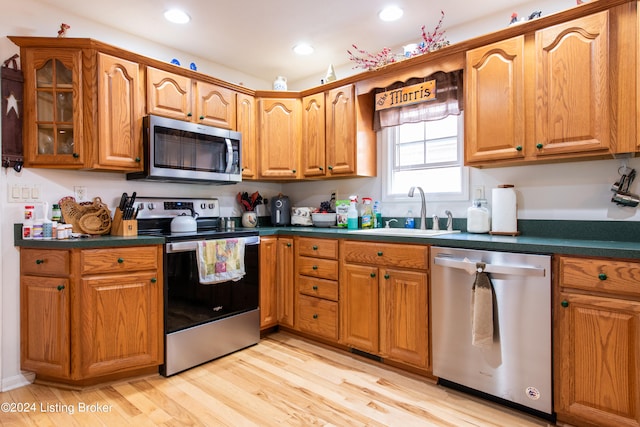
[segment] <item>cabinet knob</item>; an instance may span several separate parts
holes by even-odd
[[[522,149],[523,149],[521,145],[519,145],[515,147],[516,151],[522,151]]]
[[[542,143],[538,143],[537,145],[536,143],[536,147],[537,149],[541,149],[543,148],[543,144]]]
[[[141,162],[141,158],[140,157],[136,157],[135,160],[136,163],[140,163]]]
[[[187,112],[187,117],[192,117],[193,114],[190,112],[188,114]]]
[[[390,277],[390,275],[389,274],[385,274],[384,277],[385,279],[389,279]]]
[[[318,318],[318,314],[313,314],[312,318],[313,316],[313,319],[317,319]]]
[[[63,285],[58,285],[57,288],[58,291],[61,291],[65,289],[65,286]]]
[[[287,247],[291,247],[293,245],[291,243],[287,243],[286,245]]]
[[[313,250],[317,250],[318,248],[318,246],[317,245],[313,245],[312,248]]]
[[[382,251],[378,251],[380,252],[377,252],[378,257],[379,256],[383,256],[383,252]]]
[[[205,117],[201,115],[199,118],[199,120],[204,120]]]
[[[117,262],[121,264],[122,262],[123,264],[124,260],[123,258],[119,258],[118,257]]]
[[[36,262],[36,264],[43,264],[45,261],[42,259],[38,259],[34,262]]]
[[[603,281],[607,279],[607,275],[604,273],[600,273],[598,276],[599,280]]]
[[[292,172],[294,174],[297,172],[296,169],[293,169]]]
[[[151,283],[155,283],[157,282],[157,278],[153,277],[155,278],[152,278],[150,279]]]
[[[312,268],[313,270],[317,270],[318,268],[318,266],[317,265],[313,265]]]
[[[323,167],[319,167],[319,170],[322,171],[325,169]]]
[[[333,166],[328,166],[329,171],[330,170],[333,170]]]
[[[561,306],[565,308],[569,306],[569,302],[565,300],[564,299],[561,303]]]
[[[72,153],[73,158],[77,159],[81,156],[79,154],[74,152],[73,155]]]
[[[318,289],[318,286],[315,286],[315,285],[311,288],[315,291],[319,290]]]
[[[377,277],[376,276],[376,273],[372,272],[371,274],[370,272],[370,277],[373,278]]]

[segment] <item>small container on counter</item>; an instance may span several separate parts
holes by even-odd
[[[29,240],[33,239],[33,222],[31,221],[26,221],[23,223],[22,230],[22,239],[25,240]]]
[[[56,222],[60,222],[62,217],[60,205],[58,204],[53,204],[52,207],[52,215],[51,220]]]
[[[43,221],[41,220],[37,220],[33,223],[32,234],[32,238],[35,239],[43,239],[44,235],[43,234]]]
[[[33,205],[26,205],[25,207],[24,216],[24,220],[27,221],[33,221],[35,218],[35,206]]]

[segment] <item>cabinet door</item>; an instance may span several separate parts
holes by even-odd
[[[537,156],[590,151],[607,151],[610,147],[610,120],[611,106],[609,86],[609,46],[608,13],[606,11],[538,31],[535,36],[536,52],[536,78],[535,133],[535,147]]]
[[[151,67],[147,67],[147,113],[178,119],[190,121],[193,114],[192,105],[192,83],[190,78],[168,72]]]
[[[601,426],[640,426],[640,302],[564,293],[560,297],[561,305],[556,310],[556,320],[555,385],[555,408],[561,418],[579,425],[586,422]]]
[[[277,277],[278,283],[277,287],[278,315],[278,322],[282,325],[293,327],[295,319],[294,316],[295,307],[294,260],[294,240],[290,237],[278,237],[277,260],[277,269],[278,273]]]
[[[257,123],[257,118],[255,98],[253,96],[237,93],[237,131],[242,134],[242,150],[241,154],[242,168],[242,179],[257,179],[257,167],[258,163],[257,158],[258,154],[256,133]]]
[[[21,276],[20,318],[21,326],[21,345],[20,352],[22,369],[35,372],[39,375],[61,378],[68,378],[70,374],[70,344],[69,281],[64,278],[29,276]]]
[[[466,88],[465,115],[465,161],[470,164],[500,159],[524,158],[525,130],[524,76],[524,36],[519,36],[468,51],[466,57],[465,84]]]
[[[261,238],[259,251],[260,255],[260,300],[259,304],[260,308],[260,327],[265,328],[274,326],[278,323],[277,306],[277,259],[278,241],[277,237],[266,236]]]
[[[262,178],[272,179],[276,178],[293,179],[298,176],[299,160],[299,145],[301,133],[300,116],[300,99],[260,99],[259,104],[260,123],[259,144],[260,174]]]
[[[79,334],[77,351],[80,356],[79,367],[81,377],[92,377],[124,370],[157,365],[161,364],[163,359],[163,327],[161,282],[154,271],[121,275],[102,275],[84,277],[81,281],[80,297],[76,308]]]
[[[333,175],[349,175],[354,174],[356,170],[357,152],[356,129],[355,102],[355,89],[353,85],[349,85],[333,89],[327,92],[326,123],[326,149],[328,174]]]
[[[24,144],[25,166],[44,166],[52,168],[83,168],[86,157],[83,142],[83,115],[82,102],[84,94],[82,88],[82,51],[78,49],[46,49],[35,48],[27,49],[23,60],[25,84],[24,89],[25,102],[24,121]]]
[[[132,171],[141,170],[142,166],[142,119],[144,114],[141,90],[140,66],[136,63],[108,55],[98,53],[98,136],[99,142],[97,163],[92,166],[98,168],[109,168]]]
[[[344,344],[365,351],[376,354],[379,348],[378,309],[379,304],[378,299],[379,295],[378,284],[378,271],[377,267],[343,264],[342,273],[342,279],[340,283],[340,306],[341,312],[340,323],[342,330],[342,337]]]
[[[396,361],[408,363],[421,368],[429,368],[428,308],[427,273],[393,269],[385,269],[380,271],[380,298],[381,304],[380,311],[380,351],[383,356]]]
[[[236,129],[236,93],[232,90],[209,83],[198,81],[196,84],[196,122],[204,124],[229,129]]]
[[[303,176],[310,177],[325,176],[325,97],[323,93],[308,96],[303,98],[302,103],[302,144],[301,163]]]

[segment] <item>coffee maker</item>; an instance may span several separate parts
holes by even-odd
[[[290,225],[290,221],[291,209],[290,201],[288,197],[281,194],[277,196],[271,198],[271,221],[272,225],[277,226],[283,226]]]

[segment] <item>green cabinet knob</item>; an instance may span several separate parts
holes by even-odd
[[[378,251],[380,252],[377,252],[378,257],[379,256],[383,256],[383,252],[382,251]]]
[[[317,270],[318,268],[318,266],[314,265],[312,267],[313,270]]]
[[[63,285],[58,285],[57,288],[58,291],[61,291],[65,289],[65,286]]]
[[[136,157],[135,160],[136,163],[140,163],[141,162],[141,158],[140,157]]]
[[[293,245],[291,243],[287,243],[286,245],[287,247],[291,247]]]
[[[294,174],[297,172],[296,169],[293,169],[292,172]]]
[[[520,145],[519,145],[515,147],[516,151],[522,151],[523,147]]]
[[[117,262],[121,264],[122,262],[123,264],[124,260],[123,258],[119,258],[118,257]]]
[[[329,171],[330,170],[333,170],[333,166],[328,166]]]
[[[318,287],[314,285],[312,288],[315,292],[316,291],[318,290]]]
[[[187,117],[192,117],[192,113],[190,111],[188,114],[187,112]]]
[[[376,277],[376,273],[372,273],[374,272],[370,273],[370,277],[372,278],[375,278]]]
[[[537,149],[541,149],[543,148],[543,144],[542,143],[538,143],[537,145],[536,143],[536,147]]]
[[[35,262],[37,263],[35,264],[43,264],[45,261],[41,259],[37,259]]]
[[[319,247],[315,245],[313,246],[312,247],[313,250],[317,250],[318,248]]]
[[[155,283],[157,282],[157,278],[153,277],[155,278],[151,278],[151,283]]]
[[[384,277],[385,279],[389,279],[390,277],[390,275],[389,274],[385,274]]]
[[[313,319],[317,319],[318,318],[318,314],[313,314]]]
[[[73,155],[72,153],[73,158],[77,159],[81,156],[79,154],[74,152]]]
[[[564,299],[561,303],[561,306],[565,308],[569,306],[569,302],[565,300]]]
[[[602,281],[606,280],[607,279],[607,275],[604,273],[600,273],[598,276],[598,278]]]
[[[319,167],[319,170],[322,171],[325,169],[323,167]]]
[[[201,115],[199,118],[199,120],[204,120],[205,117]]]

